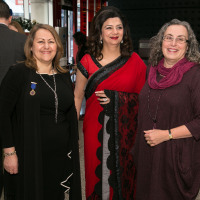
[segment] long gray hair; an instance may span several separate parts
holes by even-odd
[[[193,62],[200,63],[200,58],[199,45],[195,35],[189,23],[185,21],[181,21],[177,19],[174,19],[169,22],[163,25],[159,31],[156,36],[152,37],[150,40],[150,47],[151,47],[149,59],[149,64],[153,66],[156,66],[163,57],[162,47],[163,37],[166,30],[169,26],[174,25],[180,25],[184,26],[187,30],[188,34],[188,41],[189,39],[188,45],[188,49],[185,55],[185,56],[189,61]]]

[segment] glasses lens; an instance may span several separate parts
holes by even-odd
[[[174,38],[172,37],[173,36],[167,35],[163,37],[163,41],[164,40],[168,42],[173,41]]]
[[[184,36],[180,36],[176,38],[175,37],[176,42],[182,44],[182,43],[186,43],[187,41],[186,37]],[[167,35],[163,37],[163,40],[167,42],[172,42],[174,39],[174,37],[170,35]]]
[[[186,42],[186,38],[182,36],[183,37],[177,37],[176,40],[178,43],[185,43]]]

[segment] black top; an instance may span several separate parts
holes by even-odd
[[[40,103],[40,109],[41,115],[49,115],[53,116],[54,119],[55,117],[55,96],[53,92],[49,87],[50,86],[53,89],[55,89],[53,75],[43,74],[41,74],[41,75],[49,85],[49,86],[48,86],[40,76],[38,73],[38,82],[36,87],[40,87],[39,95]],[[55,74],[56,87],[56,91],[58,100],[58,119],[59,121],[64,120],[63,118],[70,107],[73,103],[73,93],[72,93],[70,88],[66,87],[63,85],[62,74]]]

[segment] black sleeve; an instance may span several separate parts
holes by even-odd
[[[18,100],[20,93],[20,83],[22,79],[21,77],[21,73],[18,73],[15,67],[11,67],[4,78],[1,84],[0,89],[0,136],[2,143],[2,147],[5,148],[16,146],[14,144],[12,130],[12,116],[15,110],[17,100]]]
[[[77,111],[76,113],[75,103],[73,103],[73,104],[69,110],[68,109],[67,118],[68,119],[70,126],[70,137],[69,148],[71,152],[72,150],[71,158],[72,156],[72,167],[73,175],[71,181],[70,197],[68,198],[71,200],[80,200],[82,199],[81,194],[81,188],[80,169],[79,150],[78,140],[79,140],[78,128]],[[72,93],[73,93],[73,89],[70,74],[68,73],[66,73],[68,83]]]

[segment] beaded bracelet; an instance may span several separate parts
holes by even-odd
[[[16,151],[9,153],[3,153],[4,157],[15,155],[16,155]]]

